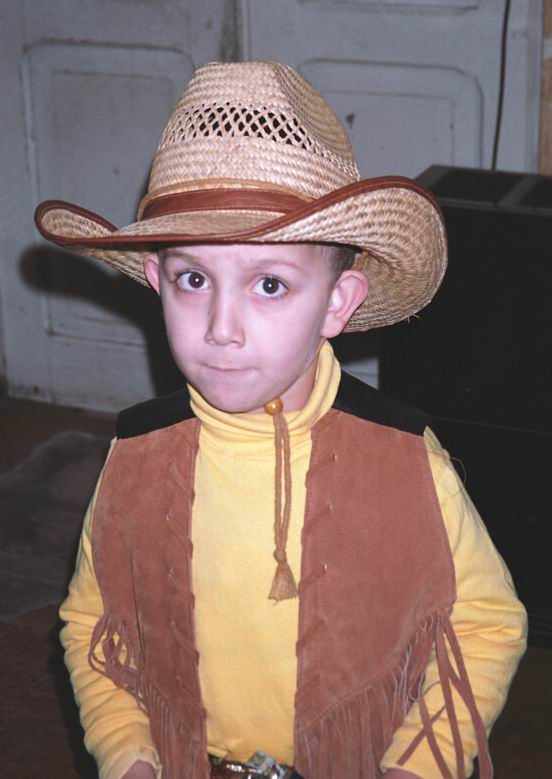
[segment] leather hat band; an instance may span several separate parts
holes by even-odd
[[[253,189],[233,189],[221,188],[169,194],[152,200],[145,206],[142,216],[142,220],[149,219],[170,214],[202,211],[225,210],[248,210],[277,212],[286,214],[305,205],[310,199],[271,190]]]

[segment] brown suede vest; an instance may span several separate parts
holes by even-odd
[[[378,764],[413,700],[417,699],[432,646],[436,646],[448,715],[457,752],[458,771],[463,770],[449,684],[456,686],[471,711],[482,750],[484,735],[449,619],[455,597],[454,567],[422,436],[333,408],[314,428],[302,542],[302,562],[299,594],[298,667],[295,718],[295,767],[307,779],[373,779],[381,775]],[[94,630],[90,653],[92,665],[135,696],[149,716],[153,738],[163,764],[163,779],[205,779],[209,774],[205,721],[198,676],[199,656],[195,640],[191,529],[195,461],[198,446],[199,422],[192,418],[118,440],[105,471],[96,504],[92,537],[94,564],[104,603],[104,614]],[[435,742],[429,716],[420,696],[424,729],[408,753],[426,736],[444,777],[451,777]],[[445,636],[455,656],[456,671],[449,662]]]

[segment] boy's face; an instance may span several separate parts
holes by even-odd
[[[312,388],[316,366],[315,358],[321,338],[337,335],[366,294],[365,276],[355,271],[345,271],[336,282],[327,247],[304,244],[196,244],[167,248],[160,259],[157,254],[148,255],[145,261],[146,277],[161,296],[168,338],[176,363],[189,382],[211,405],[228,412],[259,411],[266,402],[281,396],[286,411],[298,409],[306,403]]]

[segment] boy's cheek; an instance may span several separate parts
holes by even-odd
[[[163,316],[167,327],[167,331],[176,331],[190,329],[196,322],[199,327],[200,314],[196,307],[191,303],[185,304],[181,297],[171,291],[162,298]]]

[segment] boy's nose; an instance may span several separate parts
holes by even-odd
[[[227,345],[234,344],[237,346],[242,346],[244,342],[244,333],[239,308],[234,298],[230,296],[217,295],[213,300],[209,313],[208,325],[205,337],[205,342],[220,345]]]

